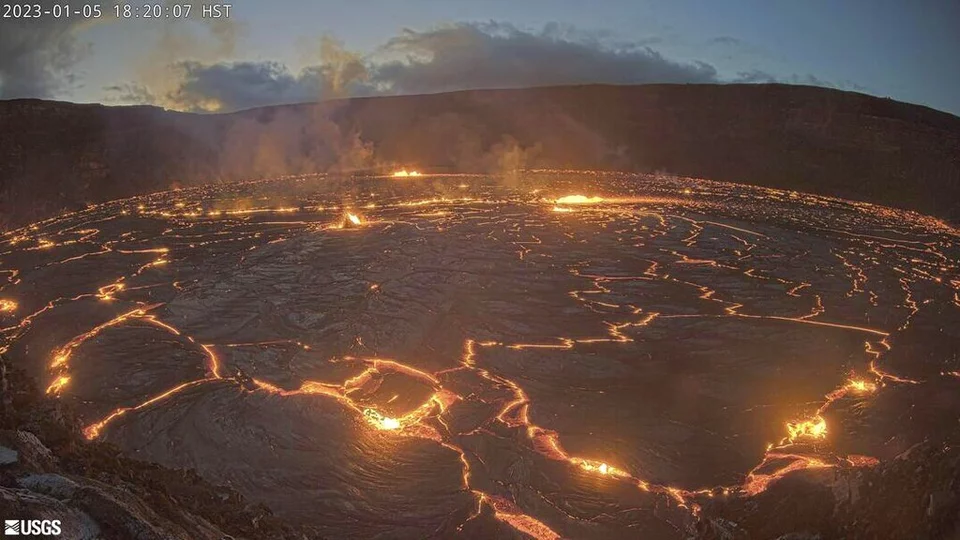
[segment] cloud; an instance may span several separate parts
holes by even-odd
[[[117,21],[111,9],[101,6],[99,18],[67,17],[55,18],[51,16],[3,19],[0,25],[0,99],[23,97],[45,98],[66,96],[80,84],[80,75],[75,70],[78,63],[90,54],[92,45],[76,37],[85,29],[96,24],[109,24]],[[138,59],[134,71],[137,81],[107,86],[107,101],[130,103],[161,103],[168,92],[176,88],[181,79],[173,78],[174,86],[169,86],[172,70],[184,74],[180,63],[187,59],[199,62],[214,62],[231,55],[246,26],[231,19],[199,19],[188,24],[172,19],[161,19],[144,30],[142,39],[155,41],[146,57]],[[41,11],[54,11],[54,5],[65,5],[55,0],[37,0],[18,4],[35,11],[34,5]]]
[[[137,83],[123,83],[125,84],[107,86],[103,89],[108,93],[105,102],[110,103],[133,104],[151,104],[156,103],[157,99],[153,92],[145,85]]]
[[[502,88],[591,83],[629,84],[650,83],[695,83],[718,82],[714,67],[703,62],[683,63],[667,59],[647,45],[656,39],[633,42],[612,42],[608,33],[586,33],[569,26],[549,24],[539,31],[525,31],[503,22],[453,24],[422,32],[407,30],[389,41],[372,56],[365,58],[345,50],[338,41],[326,37],[321,39],[319,61],[295,73],[279,62],[179,62],[166,82],[174,81],[173,87],[159,91],[152,84],[117,85],[107,88],[115,101],[152,99],[153,103],[177,109],[197,111],[227,111],[273,104],[366,95],[426,93],[475,88]]]
[[[765,71],[754,69],[756,70],[744,71],[738,72],[736,76],[729,82],[738,83],[775,83],[816,86],[844,90],[866,91],[866,88],[851,81],[832,82],[810,74],[803,75],[793,74],[786,76],[776,76]]]
[[[742,71],[737,73],[732,82],[739,83],[771,83],[780,82],[776,77],[769,73],[758,69],[747,71]]]
[[[190,110],[234,110],[254,107],[268,103],[291,103],[315,100],[320,94],[321,82],[316,71],[306,71],[297,76],[292,75],[283,64],[275,62],[243,62],[206,65],[196,62],[183,62],[178,64],[183,76],[178,88],[168,96],[168,101],[178,108]]]
[[[424,32],[407,31],[388,42],[383,51],[404,58],[375,65],[371,71],[373,84],[383,93],[425,93],[470,88],[521,87],[586,83],[630,84],[635,83],[693,83],[716,82],[717,74],[713,67],[702,62],[682,63],[669,60],[648,46],[628,43],[611,44],[602,36],[579,34],[573,29],[549,25],[539,32],[524,31],[505,23],[491,23],[449,25]]]
[[[294,73],[283,63],[272,61],[258,61],[206,62],[195,60],[179,61],[157,66],[150,72],[150,78],[141,78],[141,81],[104,87],[110,102],[122,103],[155,104],[174,109],[193,111],[231,111],[272,104],[306,102],[349,96],[373,94],[373,90],[363,83],[367,78],[367,69],[360,57],[344,49],[339,41],[324,36],[320,41],[318,63]],[[164,75],[161,84],[151,81],[159,74]]]
[[[197,104],[214,99],[203,100],[197,96],[189,100],[189,106],[171,101],[171,96],[177,93],[184,84],[191,83],[191,73],[204,66],[213,66],[233,56],[237,43],[246,32],[246,24],[229,19],[200,19],[187,23],[173,19],[162,19],[144,30],[143,40],[152,43],[145,53],[136,58],[133,70],[136,81],[106,87],[107,101],[125,103],[148,103],[174,108],[191,109]]]
[[[85,23],[78,18],[54,19],[50,17],[35,18],[5,19],[0,24],[0,99],[24,97],[50,97],[68,90],[76,83],[76,76],[69,71],[89,50],[89,46],[78,41],[75,35],[76,30]],[[41,9],[50,9],[55,2],[51,0],[29,2],[30,6],[39,5]]]
[[[578,84],[717,83],[788,83],[850,89],[863,89],[851,83],[832,83],[810,75],[775,75],[762,70],[742,71],[732,76],[720,76],[715,66],[701,61],[683,62],[667,58],[650,46],[659,40],[655,37],[630,42],[616,41],[610,32],[584,32],[570,26],[551,23],[538,30],[525,30],[504,22],[448,24],[425,31],[405,30],[366,57],[346,50],[340,42],[324,35],[316,47],[307,45],[309,60],[304,68],[296,72],[276,61],[218,61],[225,50],[231,50],[235,32],[231,27],[209,29],[220,47],[196,47],[193,41],[164,32],[165,41],[190,44],[193,51],[208,51],[209,55],[184,61],[181,56],[150,62],[149,75],[135,82],[106,88],[112,102],[150,103],[184,111],[230,111],[284,103],[308,102],[341,97],[425,93],[486,88],[510,88]],[[735,38],[723,36],[711,39],[712,45],[742,47],[743,43]]]

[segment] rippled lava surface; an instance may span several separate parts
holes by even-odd
[[[929,217],[848,201],[699,180],[590,173],[531,172],[519,177],[427,176],[413,178],[292,178],[169,192],[98,205],[5,234],[0,245],[0,350],[84,418],[87,437],[112,442],[133,457],[196,470],[211,481],[230,485],[294,523],[310,524],[329,537],[373,538],[468,537],[672,538],[686,534],[706,497],[751,497],[794,470],[815,467],[870,467],[943,430],[955,428],[960,407],[960,254],[957,231]]]

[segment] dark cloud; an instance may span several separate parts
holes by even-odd
[[[344,49],[338,41],[326,37],[320,40],[319,63],[305,68],[297,73],[291,72],[286,65],[274,61],[205,63],[197,61],[178,62],[162,72],[177,80],[172,89],[157,91],[148,85],[138,83],[110,86],[105,89],[115,102],[152,103],[176,109],[195,111],[232,111],[271,104],[308,102],[338,97],[373,94],[374,90],[363,83],[367,78],[367,68],[359,57]]]
[[[491,22],[487,23],[450,25],[424,32],[407,30],[380,49],[375,58],[362,58],[343,49],[338,42],[327,38],[321,41],[320,62],[293,74],[284,64],[273,62],[224,62],[216,63],[182,62],[177,65],[177,83],[174,89],[157,95],[152,89],[134,85],[113,86],[108,89],[114,100],[142,102],[146,99],[168,107],[196,111],[234,110],[272,104],[312,101],[334,97],[383,94],[426,93],[475,88],[502,88],[587,83],[633,84],[644,83],[694,83],[717,82],[717,71],[705,62],[681,63],[670,60],[648,46],[655,38],[638,42],[613,42],[607,32],[586,33],[569,26],[549,24],[537,32],[524,31],[508,24]]]
[[[0,24],[0,98],[5,99],[21,97],[50,97],[71,87],[75,82],[75,77],[69,69],[88,52],[89,47],[76,39],[75,32],[84,22],[76,18],[54,19],[50,17],[35,18],[5,19]],[[50,9],[55,2],[51,0],[39,1],[40,9]],[[31,1],[26,3],[32,6],[39,3]]]
[[[168,98],[181,108],[192,110],[231,110],[255,107],[267,103],[291,103],[316,100],[320,95],[319,73],[314,70],[307,70],[296,76],[290,73],[284,65],[274,62],[243,62],[206,65],[195,62],[184,62],[179,65],[183,75],[182,83]]]
[[[667,83],[788,83],[852,89],[855,85],[831,83],[811,75],[777,76],[761,70],[743,71],[732,77],[720,77],[712,65],[702,62],[679,62],[665,57],[650,46],[657,38],[631,42],[615,41],[613,35],[603,32],[582,32],[571,26],[552,23],[537,31],[522,30],[504,22],[452,24],[421,32],[406,29],[367,58],[345,50],[338,41],[325,37],[319,40],[319,54],[309,66],[295,73],[279,62],[216,62],[193,60],[163,64],[155,80],[108,87],[112,102],[151,103],[182,110],[199,111],[230,111],[274,104],[304,102],[348,96],[427,93],[480,88],[506,88],[595,83],[622,84]],[[733,37],[712,38],[713,44],[740,47],[743,43]]]
[[[680,63],[668,59],[649,47],[638,43],[608,43],[604,36],[581,34],[572,29],[549,25],[539,32],[524,31],[505,23],[490,22],[479,24],[457,24],[423,32],[408,30],[385,45],[385,52],[402,56],[404,60],[396,60],[378,64],[371,69],[371,80],[380,91],[394,93],[425,93],[469,88],[518,87],[586,83],[634,84],[639,83],[693,83],[716,82],[717,74],[713,67],[702,62]]]

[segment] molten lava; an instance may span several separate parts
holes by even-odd
[[[558,198],[555,202],[557,204],[596,204],[604,201],[604,198],[593,196],[594,197],[589,197],[582,195],[570,195]]]
[[[825,419],[818,415],[811,419],[794,423],[787,423],[786,426],[789,434],[788,439],[791,443],[801,439],[816,440],[824,439],[827,434],[827,427]]]
[[[931,291],[948,288],[948,306],[960,307],[960,282],[946,242],[910,241],[858,235],[845,228],[827,232],[832,246],[849,240],[857,249],[829,251],[843,264],[839,272],[816,272],[818,257],[803,274],[805,243],[815,240],[811,231],[796,239],[778,229],[751,227],[753,215],[728,222],[701,219],[708,207],[683,207],[699,201],[642,197],[606,186],[589,188],[608,197],[571,195],[555,199],[491,194],[483,182],[450,184],[450,188],[471,189],[470,197],[453,197],[443,191],[404,198],[390,179],[380,178],[380,193],[359,193],[344,207],[342,193],[296,206],[210,210],[210,204],[156,198],[138,208],[150,226],[110,236],[111,215],[82,215],[44,226],[48,240],[37,240],[36,231],[7,240],[18,247],[0,255],[0,292],[29,306],[45,306],[0,331],[0,353],[22,338],[15,360],[42,353],[48,394],[71,400],[90,395],[83,369],[106,371],[77,352],[92,342],[98,355],[117,351],[121,338],[140,342],[145,324],[166,331],[165,347],[186,348],[204,363],[195,379],[156,389],[89,424],[83,433],[92,440],[105,435],[126,444],[137,430],[112,428],[112,423],[149,426],[154,418],[132,412],[178,407],[223,388],[273,394],[265,407],[294,394],[332,401],[354,414],[355,425],[378,434],[374,445],[398,436],[432,441],[460,456],[464,492],[476,496],[477,510],[466,521],[485,514],[536,538],[578,536],[569,532],[591,520],[555,511],[570,507],[561,488],[529,497],[498,478],[497,448],[538,454],[529,464],[539,479],[564,466],[579,473],[577,489],[632,488],[696,514],[701,496],[757,494],[785,476],[805,469],[874,466],[876,457],[833,454],[827,436],[838,437],[845,423],[834,419],[834,408],[857,407],[890,386],[925,383],[882,370],[891,329],[869,328],[842,303],[860,299],[871,320],[895,320],[872,312],[888,304],[908,322],[938,298]],[[866,333],[866,363],[834,381],[833,390],[786,427],[786,437],[769,447],[743,482],[693,491],[655,479],[666,469],[631,458],[625,443],[616,457],[603,455],[606,444],[588,450],[596,459],[579,458],[563,447],[569,423],[559,422],[549,385],[536,379],[556,368],[588,382],[584,395],[630,370],[626,366],[604,373],[603,355],[642,343],[655,353],[659,336],[688,326],[688,321],[701,331],[713,323],[760,324],[807,332]],[[304,250],[297,260],[336,275],[333,286],[292,281],[281,268],[270,268],[262,277],[284,312],[316,303],[308,294],[331,291],[330,318],[297,317],[277,336],[259,318],[264,311],[235,302],[241,343],[201,343],[183,332],[213,336],[203,316],[184,317],[177,296],[187,296],[186,305],[207,306],[197,293],[210,284],[205,261],[235,248],[247,271],[280,253],[288,239],[298,254],[317,239],[300,234],[316,223],[282,219],[305,209],[334,212],[321,231],[384,224],[384,236],[367,242],[344,241],[352,257],[340,257],[335,243],[317,251]],[[304,381],[290,390],[277,381],[290,381],[285,371],[270,373],[266,361],[256,380],[237,368],[252,358],[229,351],[245,346],[248,355],[270,347],[312,349],[284,334],[292,327],[316,340],[314,357],[297,357],[293,364],[320,363],[326,334],[348,347],[386,352],[398,345],[397,359],[336,357],[328,360],[332,370],[352,361],[362,369],[332,372],[340,382]],[[50,283],[67,291],[47,299],[37,277],[20,287],[19,268],[48,268],[39,276],[47,280],[56,267],[84,259],[110,261],[95,282]],[[60,316],[68,329],[86,301],[97,301],[96,310],[128,309],[105,322],[89,322],[63,336],[52,352],[27,353],[27,342]],[[411,350],[405,343],[448,332],[455,325],[457,341],[436,340],[437,354],[423,365],[406,363]],[[888,279],[872,277],[880,266],[907,276],[893,282],[900,306],[883,296]],[[509,357],[525,350],[535,361],[516,378]],[[672,186],[664,192],[710,198],[710,190]],[[453,288],[469,309],[452,308],[442,300]],[[15,300],[0,299],[0,320],[19,309]],[[104,232],[68,226],[71,219],[103,224]],[[541,219],[549,208],[579,219]],[[462,356],[438,351],[463,339]],[[940,375],[960,379],[960,369],[951,363]],[[260,277],[253,271],[224,292]],[[736,208],[735,198],[723,196],[721,208]],[[403,169],[392,177],[417,177],[421,173]],[[163,222],[162,234],[151,240],[154,222]],[[139,362],[137,355],[118,355],[119,362]],[[352,212],[376,212],[376,223]],[[173,309],[160,311],[157,301],[171,301]],[[598,226],[587,236],[579,222]],[[768,420],[779,431],[787,418]],[[583,207],[603,202],[603,213]],[[468,240],[449,242],[434,231],[454,237]],[[152,262],[136,258],[148,253],[158,254]],[[695,349],[723,357],[722,350]],[[751,287],[760,279],[771,287]]]
[[[399,419],[388,417],[373,409],[365,409],[363,412],[365,419],[372,425],[378,429],[391,431],[400,429],[402,425]]]
[[[364,219],[358,214],[348,211],[346,211],[339,223],[331,226],[334,229],[344,229],[358,227],[362,226],[364,223]]]
[[[70,377],[66,376],[59,376],[47,387],[46,393],[51,394],[58,394],[66,384],[70,381]]]
[[[870,393],[875,392],[878,388],[876,384],[871,382],[858,379],[852,379],[846,384],[845,388],[853,391],[859,393]]]
[[[629,478],[629,473],[607,464],[607,463],[579,458],[574,457],[569,459],[570,461],[585,471],[605,475],[617,477]]]

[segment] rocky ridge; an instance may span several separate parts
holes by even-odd
[[[58,401],[45,398],[21,371],[10,368],[5,359],[2,363],[2,412],[0,416],[0,515],[8,519],[60,519],[63,539],[221,540],[247,538],[303,539],[319,537],[307,531],[286,526],[265,507],[248,503],[232,489],[212,485],[191,471],[170,469],[122,456],[114,447],[100,443],[90,443],[84,440],[75,416]]]
[[[585,169],[668,173],[829,195],[905,208],[956,221],[960,214],[960,118],[928,108],[860,94],[815,87],[767,84],[759,85],[660,85],[626,86],[592,85],[508,90],[478,90],[429,95],[363,98],[261,108],[227,114],[189,114],[152,107],[112,107],[27,99],[0,101],[0,228],[14,227],[98,202],[185,186],[253,178],[334,171],[374,171],[412,165],[422,170],[493,173],[542,168]]]

